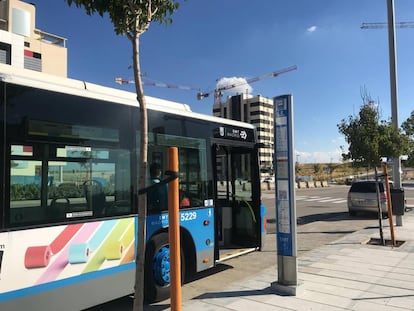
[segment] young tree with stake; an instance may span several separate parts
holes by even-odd
[[[141,141],[140,150],[140,158],[138,188],[142,189],[146,187],[147,156],[148,140],[148,127],[146,101],[141,77],[140,58],[140,36],[147,31],[152,21],[162,24],[168,24],[172,23],[172,14],[179,8],[179,3],[173,0],[129,0],[125,1],[113,0],[66,0],[69,6],[73,4],[79,7],[83,7],[89,16],[96,13],[102,16],[108,14],[114,26],[114,30],[117,35],[126,35],[132,44],[133,58],[133,67],[135,84],[137,99],[140,109],[140,137]],[[146,212],[146,194],[138,195],[138,238],[136,258],[136,273],[135,290],[134,311],[143,310],[144,291],[145,238],[147,213]]]

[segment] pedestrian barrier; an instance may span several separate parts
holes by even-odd
[[[294,189],[314,188],[329,187],[328,181],[324,180],[326,181],[303,181],[295,182],[294,187],[296,188]],[[265,191],[266,190],[275,190],[275,183],[271,182],[262,182],[261,185],[261,190]]]
[[[305,181],[302,181],[298,182],[298,188],[303,189],[303,188],[307,188],[307,183]]]
[[[315,186],[315,185],[314,181],[307,181],[307,188],[314,188]]]

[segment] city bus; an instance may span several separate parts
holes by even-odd
[[[140,114],[135,93],[0,64],[1,139],[0,272],[0,310],[80,310],[134,293],[136,243],[137,239],[139,154],[140,146]],[[257,134],[254,126],[246,123],[195,113],[187,105],[147,96],[148,106],[148,167],[154,163],[165,173],[167,164],[166,155],[168,147],[177,147],[179,156],[179,181],[181,264],[183,278],[213,267],[228,256],[256,250],[260,250],[264,232],[263,209],[261,205]],[[152,203],[148,194],[145,267],[145,296],[147,302],[160,301],[169,297],[169,274],[168,212],[159,195]]]

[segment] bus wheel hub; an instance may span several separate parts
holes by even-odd
[[[169,249],[167,246],[163,246],[165,247],[160,248],[158,252],[154,255],[154,261],[153,265],[154,277],[155,280],[158,285],[163,286],[168,285],[170,282],[170,254]]]

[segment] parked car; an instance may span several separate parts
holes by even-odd
[[[354,181],[354,176],[349,176],[345,178],[345,184],[347,185],[351,185]]]
[[[387,196],[385,182],[383,181],[363,180],[365,181],[359,181],[352,183],[348,193],[348,200],[347,200],[349,215],[355,216],[357,212],[378,212],[378,198],[376,188],[377,182],[379,187],[379,198],[381,209],[383,215],[387,215],[388,211],[387,206]],[[392,188],[392,183],[390,183],[390,188]]]
[[[264,182],[270,183],[274,183],[275,181],[274,177],[266,177],[264,180]]]

